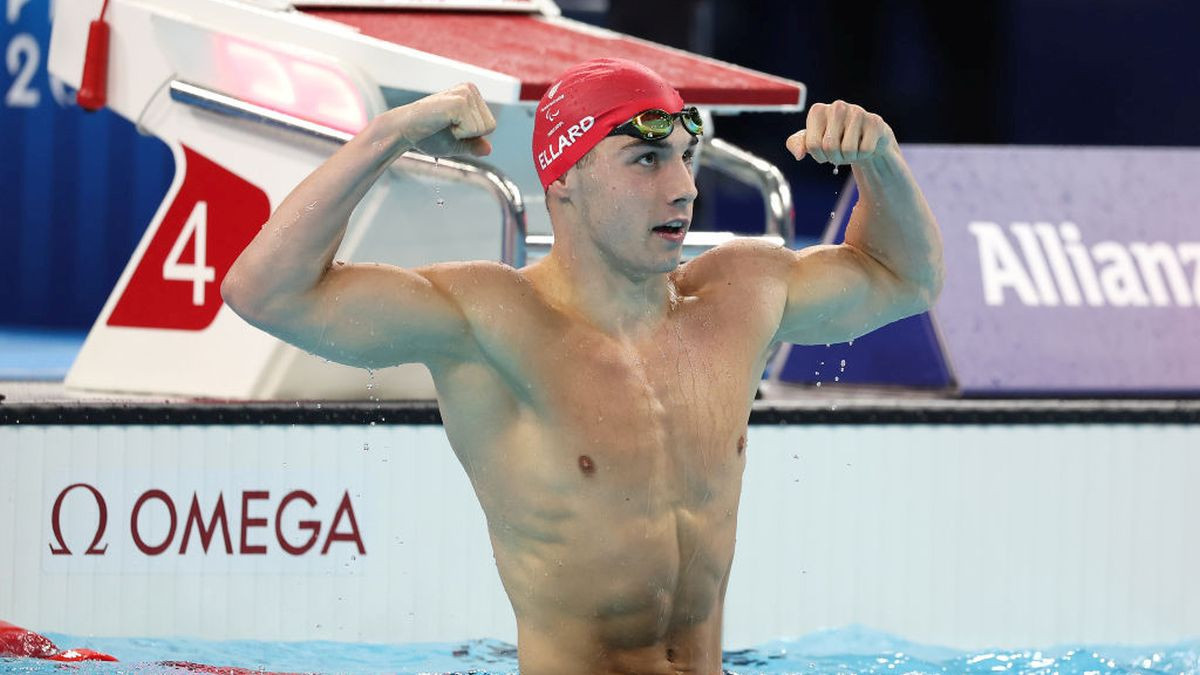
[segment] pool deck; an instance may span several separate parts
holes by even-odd
[[[326,425],[381,423],[417,425],[441,424],[441,418],[435,400],[248,401],[74,391],[65,387],[61,381],[0,380],[0,424],[64,425],[243,424]],[[751,425],[798,424],[1200,424],[1200,399],[965,399],[901,391],[828,390],[818,394],[789,388],[754,403],[749,420]]]
[[[276,424],[301,425],[382,423],[428,425],[442,423],[435,400],[291,400],[253,401],[74,390],[62,382],[86,335],[82,332],[0,327],[0,425],[189,424]],[[1151,398],[1065,398],[1061,397],[961,398],[954,393],[828,384],[823,388],[765,385],[751,412],[749,424],[1120,424],[1125,423],[1200,424],[1200,398],[1155,397]]]

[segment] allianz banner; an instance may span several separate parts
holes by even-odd
[[[1103,395],[1176,394],[1200,392],[1200,189],[1200,149],[918,146],[906,146],[904,152],[940,224],[945,244],[946,286],[933,314],[953,376],[962,394],[1036,394]]]

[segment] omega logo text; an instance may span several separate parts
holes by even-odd
[[[185,555],[191,547],[199,546],[204,555],[222,552],[227,555],[265,555],[271,547],[271,535],[264,536],[256,530],[273,530],[274,545],[289,555],[300,556],[314,550],[325,556],[336,541],[354,545],[359,555],[367,554],[350,494],[346,490],[327,522],[319,518],[318,501],[308,490],[291,490],[272,507],[270,490],[244,490],[240,492],[240,510],[230,517],[223,492],[218,493],[213,507],[206,512],[201,508],[199,496],[194,491],[184,516],[171,495],[160,489],[147,489],[133,502],[129,518],[129,536],[136,549],[147,556],[157,556],[174,551],[179,555]],[[89,492],[94,499],[99,517],[85,555],[105,555],[108,545],[104,541],[108,522],[108,502],[97,487],[84,483],[76,483],[66,487],[57,495],[50,514],[54,542],[49,545],[52,555],[73,555],[63,536],[63,502],[68,493],[79,487]],[[151,510],[166,516],[166,532],[161,534],[161,528],[147,527]],[[284,515],[296,515],[297,508],[318,517],[301,519],[288,529]],[[177,537],[181,516],[183,521],[181,534]],[[72,509],[80,508],[81,504],[77,499]],[[234,532],[238,536],[235,549],[233,536]]]

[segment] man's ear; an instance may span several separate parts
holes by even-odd
[[[557,178],[547,187],[547,200],[553,200],[559,202],[566,202],[571,200],[572,187],[575,181],[573,166]]]

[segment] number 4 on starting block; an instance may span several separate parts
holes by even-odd
[[[192,331],[202,330],[211,324],[222,304],[218,288],[233,262],[269,217],[269,200],[263,191],[185,146],[183,150],[186,164],[184,181],[145,249],[125,287],[118,286],[119,299],[107,321],[107,325]]]

